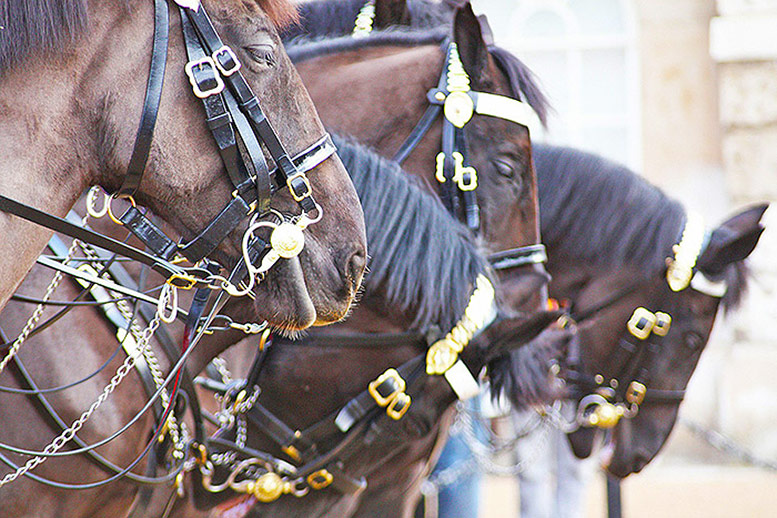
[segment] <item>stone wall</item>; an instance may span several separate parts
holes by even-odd
[[[692,381],[681,415],[722,431],[758,455],[771,460],[777,460],[777,338],[774,330],[777,319],[777,208],[767,211],[765,219],[767,229],[751,259],[752,273],[751,288],[742,308],[728,318],[720,319],[709,346]],[[777,0],[720,0],[716,3],[719,14],[711,20],[710,53],[717,63],[717,84],[709,87],[718,92],[718,97],[724,188],[728,206],[734,208],[765,201],[777,204],[777,42]],[[663,462],[681,459],[725,462],[731,460],[702,445],[681,426],[674,435]]]

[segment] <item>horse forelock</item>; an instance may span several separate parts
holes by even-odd
[[[254,0],[267,15],[279,31],[299,22],[299,13],[297,4],[289,0]]]
[[[499,68],[506,76],[510,85],[512,96],[529,104],[538,116],[543,125],[547,125],[547,115],[550,108],[549,102],[542,89],[534,73],[518,58],[510,52],[500,47],[491,45],[489,49],[489,53]]]
[[[371,294],[383,298],[381,305],[391,306],[412,318],[411,329],[424,329],[433,324],[449,330],[461,317],[468,302],[477,275],[488,271],[488,263],[479,253],[470,233],[465,227],[451,217],[437,198],[423,191],[416,180],[403,172],[399,166],[379,156],[365,147],[341,137],[335,137],[339,155],[350,174],[363,206],[370,254],[369,271],[365,278],[366,291],[362,303],[367,303]]]

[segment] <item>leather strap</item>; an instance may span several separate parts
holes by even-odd
[[[19,202],[0,194],[0,210],[11,214],[54,231],[85,242],[139,262],[153,269],[166,278],[176,275],[191,273],[197,275],[204,273],[200,268],[181,268],[161,258],[156,257],[136,248],[68,221]],[[198,279],[197,284],[202,284]]]
[[[489,255],[488,260],[494,270],[504,270],[532,264],[541,264],[547,262],[547,256],[546,247],[542,244],[535,244],[497,252]]]
[[[420,142],[429,130],[442,111],[442,106],[438,104],[430,104],[419,121],[399,149],[391,159],[401,165]]]
[[[155,9],[154,30],[151,60],[142,113],[129,165],[121,187],[116,193],[120,196],[133,196],[136,192],[142,179],[149,153],[160,103],[165,74],[169,36],[169,11],[167,0],[154,0]]]

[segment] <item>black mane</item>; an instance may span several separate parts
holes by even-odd
[[[686,212],[682,205],[626,167],[594,154],[570,148],[534,143],[533,150],[538,186],[541,232],[543,240],[552,254],[572,257],[575,261],[596,267],[611,268],[630,264],[639,268],[648,276],[655,275],[665,269],[665,258],[672,256],[672,246],[677,243],[686,222]],[[724,306],[736,305],[746,287],[745,263],[735,263],[728,270],[729,291],[723,301]]]
[[[365,3],[365,0],[327,0],[323,1],[311,1],[300,4],[298,8],[299,22],[287,28],[281,34],[282,41],[287,42],[297,37],[311,34],[322,35],[342,35],[350,33],[353,29],[357,15]]]
[[[4,0],[0,5],[0,67],[1,71],[18,62],[33,51],[58,50],[69,44],[87,25],[87,0]]]
[[[424,45],[441,44],[449,35],[449,28],[440,28],[422,31],[408,30],[404,28],[393,28],[389,30],[374,30],[369,37],[355,38],[350,35],[350,31],[343,35],[322,34],[311,33],[288,42],[286,46],[287,53],[293,62],[301,62],[323,56],[344,52],[354,51],[366,48],[385,46],[401,46],[408,47]]]
[[[370,254],[369,271],[365,279],[366,293],[362,303],[368,303],[368,298],[379,297],[383,306],[393,306],[414,319],[412,325],[413,329],[424,329],[433,324],[449,330],[460,318],[468,302],[476,275],[488,272],[488,263],[478,251],[469,231],[450,216],[438,199],[422,190],[415,179],[404,173],[398,165],[381,157],[363,146],[342,137],[335,137],[339,155],[350,175],[363,206]]]
[[[282,32],[281,37],[285,43],[300,36],[339,36],[349,34],[353,31],[356,18],[362,8],[366,4],[366,0],[316,0],[300,4],[298,11],[300,16],[298,23]],[[426,29],[438,27],[449,24],[455,11],[455,6],[442,2],[434,2],[427,0],[408,0],[406,5],[409,15],[409,26],[418,29]]]

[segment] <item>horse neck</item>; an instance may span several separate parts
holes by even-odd
[[[0,193],[54,215],[64,216],[87,186],[93,182],[102,163],[97,152],[102,100],[93,89],[95,71],[93,66],[100,58],[98,50],[109,37],[114,24],[104,21],[120,16],[123,10],[108,2],[96,2],[90,12],[93,22],[88,34],[80,38],[72,48],[51,54],[28,56],[0,76],[0,104],[3,108],[3,115],[0,119],[0,147],[3,157],[0,163]],[[5,304],[44,247],[51,234],[47,229],[0,212],[0,233],[3,237],[3,245],[0,251],[0,262],[5,268],[0,287],[0,308]]]

